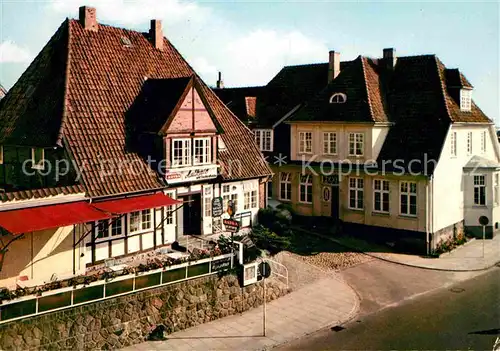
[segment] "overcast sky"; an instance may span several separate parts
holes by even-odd
[[[283,1],[212,1],[142,0],[46,1],[0,0],[0,82],[9,89],[66,17],[77,18],[79,5],[89,4],[97,8],[98,22],[144,31],[148,31],[150,18],[163,19],[164,33],[209,85],[215,85],[217,71],[222,71],[226,86],[264,85],[285,65],[326,62],[329,50],[339,50],[343,59],[350,60],[360,55],[380,57],[383,48],[394,47],[400,56],[436,53],[448,68],[458,67],[474,85],[473,99],[500,126],[499,94],[499,2],[393,2],[307,1],[287,3]]]

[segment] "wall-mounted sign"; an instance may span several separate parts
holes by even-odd
[[[238,221],[231,219],[223,219],[223,223],[227,232],[235,233],[238,232],[239,228],[239,224],[240,225]]]
[[[213,272],[225,270],[230,268],[231,266],[231,257],[230,257],[216,261],[212,261],[211,264],[211,271]]]
[[[258,270],[258,262],[252,262],[254,263],[245,264],[243,267],[243,286],[246,286],[253,283],[257,282]]]
[[[217,173],[218,165],[201,165],[199,166],[186,168],[172,169],[167,170],[165,177],[168,184],[172,184],[186,182],[203,180],[208,179],[212,179],[217,177]]]
[[[327,186],[324,186],[323,189],[322,194],[323,192],[323,201],[326,202],[330,202],[331,196],[331,187]]]
[[[216,197],[212,199],[212,217],[220,217],[223,213],[224,212],[223,205],[223,201],[222,197]]]
[[[227,209],[226,211],[229,215],[231,217],[234,215],[235,211],[234,204],[233,200],[229,200],[227,204]]]

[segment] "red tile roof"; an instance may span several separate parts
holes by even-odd
[[[94,197],[151,190],[166,187],[165,183],[159,174],[151,169],[141,156],[127,148],[126,137],[126,115],[139,94],[146,79],[158,79],[190,77],[195,73],[171,43],[165,38],[162,51],[155,49],[149,39],[149,34],[100,24],[97,31],[84,30],[78,20],[66,20],[4,99],[0,108],[0,120],[5,121],[0,128],[0,143],[7,144],[50,146],[60,143],[64,144],[82,171],[82,181],[89,195]],[[251,133],[222,103],[204,83],[203,89],[210,108],[224,131],[222,138],[228,150],[220,153],[220,158],[223,180],[268,176],[271,172],[254,142]],[[127,38],[132,45],[123,45],[123,38]],[[30,86],[35,87],[29,95]],[[235,164],[240,165],[236,172]]]
[[[65,195],[81,193],[85,193],[85,189],[80,185],[75,185],[73,186],[59,187],[28,190],[23,191],[7,192],[0,192],[0,202],[6,202],[18,200],[24,200],[44,198],[50,196]]]

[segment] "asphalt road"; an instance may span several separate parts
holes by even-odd
[[[464,350],[492,350],[495,339],[500,333],[500,268],[495,267],[486,273],[441,289],[434,290],[416,298],[409,299],[393,307],[384,308],[377,313],[363,314],[340,331],[334,331],[330,329],[320,331],[281,347],[282,350],[406,350],[410,349],[429,350],[459,349]]]

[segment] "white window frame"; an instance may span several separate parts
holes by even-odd
[[[121,237],[125,237],[124,216],[119,217],[121,218],[114,218],[106,220],[96,221],[95,224],[95,242],[110,241],[108,240],[123,238]],[[99,233],[99,226],[101,222],[106,224],[107,235],[103,237],[100,238],[98,237]],[[119,222],[120,224],[121,230],[121,234],[113,234],[114,225],[118,224]]]
[[[472,103],[471,100],[472,94],[472,90],[468,89],[461,89],[460,94],[460,107],[461,111],[465,111],[467,112],[471,111],[471,107]]]
[[[244,192],[244,210],[248,210],[252,209],[257,208],[257,190],[250,190]]]
[[[347,95],[343,93],[335,93],[330,97],[329,102],[330,104],[343,103],[345,103],[347,100]]]
[[[302,174],[300,175],[299,186],[299,202],[302,203],[311,204],[313,199],[313,175],[311,174]]]
[[[211,162],[211,138],[209,137],[205,137],[201,138],[193,138],[192,147],[193,145],[193,165],[201,165],[210,164]],[[197,161],[197,153],[198,151],[202,151],[201,156],[201,161]],[[195,145],[198,143],[196,142],[201,142],[201,146]]]
[[[206,187],[204,188],[203,203],[204,208],[203,211],[204,217],[212,217],[212,188],[210,187]]]
[[[390,213],[390,183],[388,180],[378,179],[373,179],[373,211],[380,213]],[[385,202],[387,205],[387,209],[384,209]],[[384,197],[387,197],[387,202],[384,201]],[[377,201],[377,193],[379,196],[379,201]]]
[[[222,191],[223,195],[222,194],[223,200],[223,206],[226,207],[228,203],[229,200],[233,200],[234,206],[235,215],[238,211],[239,206],[238,201],[238,189],[236,186],[232,185],[223,185]]]
[[[352,132],[348,134],[348,155],[351,156],[363,156],[364,154],[364,133],[358,132]]]
[[[176,138],[172,139],[171,146],[171,152],[172,166],[173,168],[191,166],[192,164],[192,143],[191,138]],[[181,149],[183,154],[180,156],[180,160],[176,160],[175,155],[176,148],[175,146],[176,142],[180,142],[182,146]]]
[[[323,132],[323,154],[326,155],[337,155],[337,145],[338,141],[337,132]]]
[[[313,132],[311,131],[301,131],[298,133],[299,137],[299,153],[302,154],[311,154],[313,149]]]
[[[45,152],[43,148],[31,148],[32,169],[43,170],[44,170],[45,166]],[[41,159],[37,162],[36,163],[35,154],[37,149],[41,150]]]
[[[418,213],[418,184],[413,181],[400,181],[399,186],[399,211],[400,215],[404,216],[413,217],[417,217]],[[411,200],[414,196],[415,200],[415,213],[411,213]],[[406,199],[406,209],[403,211],[402,209],[403,197],[407,198]],[[412,191],[412,185],[414,185],[415,191]],[[405,187],[405,190],[402,188]]]
[[[450,151],[451,157],[457,157],[457,132],[453,131],[452,130],[450,137]]]
[[[269,151],[269,152],[273,151],[274,134],[272,129],[255,129],[254,132],[254,138],[258,146],[261,151]]]
[[[144,209],[146,210],[136,211],[127,214],[128,228],[130,234],[134,234],[141,233],[150,232],[154,230],[153,225],[153,217],[155,214],[155,209]],[[133,213],[139,213],[139,229],[133,231],[132,228],[132,221],[131,221]],[[149,219],[149,224],[150,224],[149,228],[144,228],[144,224],[143,217],[147,213],[145,212],[149,211],[150,221]]]
[[[169,206],[165,206],[165,211],[163,212],[165,216],[164,220],[164,224],[167,225],[172,225],[176,223],[176,219],[174,214],[176,205],[167,205]],[[171,198],[174,199],[176,198],[175,193],[176,192],[167,192],[166,195]],[[156,214],[156,208],[153,212],[155,216]]]
[[[474,206],[486,206],[487,202],[486,181],[486,175],[474,175],[473,178],[473,200]],[[481,189],[484,193],[484,201],[479,201],[481,200],[480,195],[481,197]],[[478,193],[478,201],[476,201],[476,190]],[[480,203],[483,202],[485,203]]]
[[[348,185],[349,186],[348,201],[348,208],[354,210],[364,210],[364,179],[359,177],[350,177]],[[351,205],[351,200],[354,200],[354,206]],[[360,202],[360,194],[361,196],[361,205]]]
[[[279,192],[278,197],[280,200],[287,201],[291,201],[292,195],[292,174],[289,172],[280,172],[279,175]],[[286,198],[282,197],[282,187],[284,187],[284,194],[289,194],[289,198]]]
[[[473,149],[473,136],[472,132],[467,132],[467,155],[472,155]]]
[[[481,152],[483,155],[486,151],[486,131],[482,131],[481,134]]]

